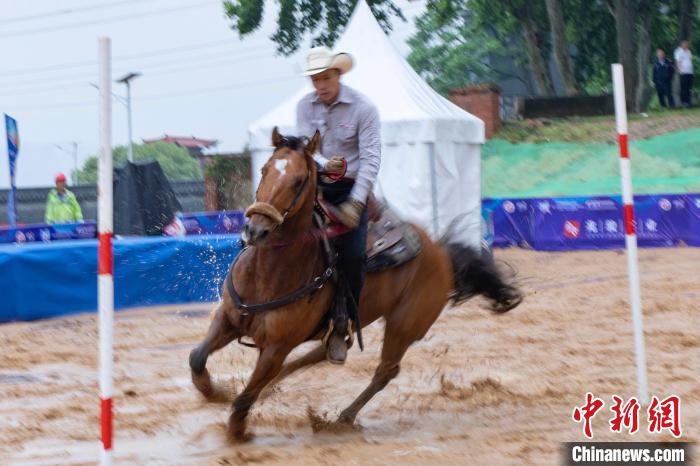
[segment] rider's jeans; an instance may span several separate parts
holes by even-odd
[[[367,207],[365,207],[361,215],[360,222],[357,228],[337,238],[334,243],[338,252],[339,265],[342,269],[347,279],[353,297],[358,306],[360,294],[364,283],[366,267],[366,250],[368,219]],[[321,181],[319,183],[324,199],[335,205],[341,204],[348,198],[354,182],[348,179],[344,179],[334,183],[325,183]]]

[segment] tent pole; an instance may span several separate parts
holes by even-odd
[[[439,238],[438,209],[437,182],[435,150],[435,143],[431,142],[429,146],[430,172],[431,182],[432,217],[433,229],[435,239]]]

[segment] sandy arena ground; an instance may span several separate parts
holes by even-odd
[[[188,351],[201,339],[208,325],[208,305],[142,309],[117,313],[115,341],[115,451],[117,464],[149,465],[242,464],[318,465],[335,464],[377,465],[436,464],[559,464],[561,441],[583,441],[582,427],[571,420],[572,407],[582,404],[587,390],[604,399],[606,406],[593,420],[595,440],[673,440],[669,433],[655,436],[646,433],[646,415],[641,415],[642,431],[633,436],[609,432],[610,396],[617,393],[626,399],[637,394],[625,255],[619,252],[543,253],[510,249],[496,255],[517,267],[527,297],[521,306],[507,315],[495,316],[482,309],[478,299],[458,308],[446,309],[425,339],[411,348],[403,362],[401,374],[358,415],[359,431],[344,434],[312,433],[309,408],[331,420],[368,384],[378,358],[382,324],[378,322],[365,331],[366,352],[353,348],[344,369],[323,364],[288,378],[270,397],[253,408],[249,425],[256,438],[245,445],[227,445],[223,433],[230,405],[205,403],[189,382]],[[94,464],[99,450],[96,319],[93,314],[68,318],[0,326],[0,464]],[[662,398],[673,393],[682,397],[683,441],[700,441],[700,249],[661,249],[640,251],[650,392]],[[233,344],[211,357],[208,367],[214,377],[239,390],[252,370],[256,351]]]

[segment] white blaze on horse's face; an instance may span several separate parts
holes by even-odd
[[[275,169],[279,172],[279,176],[283,178],[286,174],[286,167],[289,161],[286,159],[278,159],[274,161],[274,165]]]

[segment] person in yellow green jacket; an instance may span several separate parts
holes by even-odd
[[[47,196],[47,200],[45,218],[45,223],[49,224],[68,223],[83,223],[83,217],[81,208],[74,194],[66,188],[66,178],[63,173],[59,173],[55,178],[56,188],[51,190]]]

